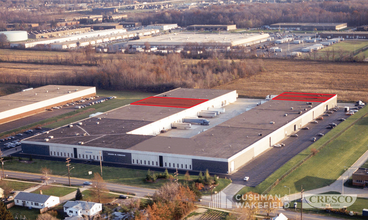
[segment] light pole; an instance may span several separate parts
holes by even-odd
[[[68,169],[68,176],[69,186],[71,186],[70,177],[70,161],[71,159],[70,158],[66,158],[66,165]]]
[[[290,188],[287,186],[283,186],[286,188],[288,188],[289,192],[288,196],[289,194],[290,196]]]

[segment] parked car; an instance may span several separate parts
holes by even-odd
[[[315,142],[317,138],[316,137],[312,137],[311,141],[314,142]]]
[[[127,196],[123,195],[119,195],[119,199],[127,199]]]
[[[302,130],[309,130],[311,128],[307,127],[303,127]]]
[[[86,181],[82,184],[85,185],[92,185],[92,183],[88,181]]]
[[[324,134],[323,133],[319,133],[316,135],[320,136],[324,136]]]
[[[343,118],[339,118],[338,121],[345,121],[347,119]]]
[[[289,136],[294,137],[298,137],[298,134],[292,134]]]

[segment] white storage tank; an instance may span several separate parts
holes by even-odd
[[[4,32],[0,32],[0,34],[5,34],[7,36],[7,40],[10,42],[13,42],[24,41],[28,40],[28,35],[26,31],[2,31]]]

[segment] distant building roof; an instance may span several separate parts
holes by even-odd
[[[20,192],[14,199],[29,201],[41,203],[44,203],[51,197],[48,195],[37,194],[25,192]]]

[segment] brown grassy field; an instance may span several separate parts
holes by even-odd
[[[309,61],[275,60],[264,60],[264,65],[265,71],[249,78],[240,79],[215,88],[218,89],[236,89],[240,95],[251,97],[265,97],[269,94],[279,94],[286,91],[308,92],[331,93],[337,93],[339,101],[355,101],[360,99],[368,101],[368,64],[362,63],[329,63]]]
[[[79,66],[57,65],[35,64],[13,63],[0,63],[0,73],[7,73],[11,74],[20,75],[26,74],[32,76],[40,76],[47,75],[51,76],[55,74],[63,73],[68,74],[72,74],[76,72],[80,71],[86,68],[95,68],[97,67]]]

